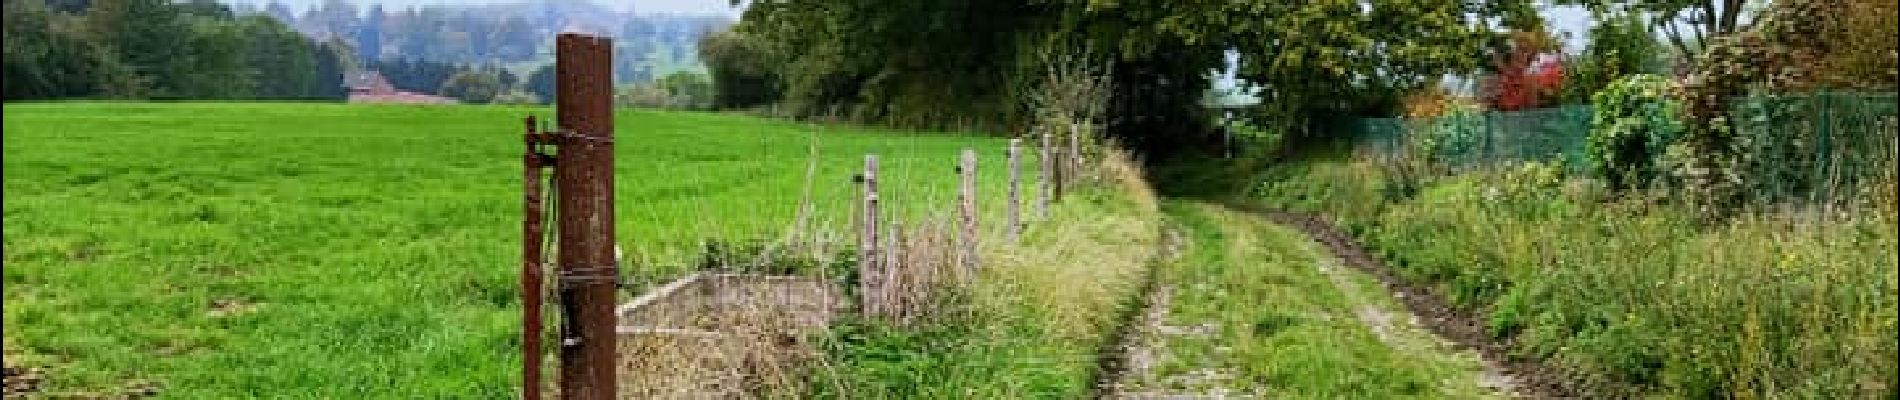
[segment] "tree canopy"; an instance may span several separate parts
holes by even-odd
[[[1304,129],[1323,117],[1391,110],[1400,95],[1447,75],[1483,68],[1483,51],[1496,45],[1507,28],[1533,28],[1541,24],[1528,1],[1399,0],[1371,2],[1341,0],[1184,2],[1169,0],[1057,0],[1034,2],[999,0],[928,0],[897,2],[870,0],[786,0],[753,3],[735,29],[743,37],[759,40],[750,61],[776,69],[784,103],[799,114],[837,114],[904,125],[945,125],[973,121],[999,127],[1017,123],[1025,116],[1015,99],[1035,86],[1040,65],[1057,53],[1080,53],[1112,71],[1115,91],[1109,131],[1140,147],[1156,149],[1182,140],[1149,140],[1169,132],[1197,132],[1206,119],[1196,103],[1207,82],[1207,72],[1222,65],[1222,52],[1233,49],[1242,56],[1241,78],[1262,84],[1260,116],[1285,128]],[[716,83],[748,70],[743,65],[713,68]]]

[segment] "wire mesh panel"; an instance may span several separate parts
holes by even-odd
[[[1845,201],[1861,194],[1872,181],[1893,175],[1900,148],[1900,99],[1893,93],[1819,92],[1793,95],[1751,96],[1734,99],[1727,121],[1736,139],[1738,158],[1749,201],[1759,203],[1801,202],[1814,203]],[[1571,172],[1584,172],[1590,168],[1586,154],[1587,142],[1591,129],[1593,109],[1585,104],[1532,110],[1450,115],[1427,119],[1377,118],[1359,119],[1348,125],[1346,134],[1358,151],[1386,157],[1404,156],[1406,151],[1428,151],[1433,160],[1460,169],[1532,161],[1559,161]]]
[[[1810,94],[1779,96],[1754,96],[1733,100],[1730,122],[1741,150],[1742,171],[1751,201],[1762,203],[1797,202],[1837,202],[1858,195],[1868,182],[1892,174],[1896,157],[1896,115],[1900,115],[1900,105],[1893,94],[1840,93],[1823,91]]]

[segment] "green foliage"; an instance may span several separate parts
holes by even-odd
[[[261,16],[235,17],[227,7],[213,1],[114,0],[60,5],[63,11],[49,12],[44,1],[14,0],[6,2],[6,98],[10,100],[79,97],[185,98],[204,99],[251,98],[341,98],[330,74],[340,75],[340,69],[325,69],[329,62],[313,42],[283,25]]]
[[[1491,25],[1530,26],[1539,24],[1528,2],[1503,0],[1464,3],[1417,0],[1365,4],[1334,2],[1235,2],[1186,5],[1171,1],[1110,2],[1079,0],[1033,3],[999,0],[890,2],[858,0],[753,3],[736,30],[770,41],[766,53],[784,55],[782,75],[787,105],[800,114],[840,114],[899,123],[932,124],[962,118],[987,120],[1023,118],[1008,99],[1036,86],[1044,69],[1040,56],[1051,50],[1098,49],[1097,60],[1111,65],[1114,96],[1108,115],[1145,116],[1109,124],[1126,144],[1153,151],[1183,148],[1195,138],[1165,132],[1204,132],[1206,120],[1195,100],[1206,85],[1205,71],[1221,66],[1221,51],[1236,49],[1243,61],[1239,77],[1256,82],[1270,82],[1259,117],[1297,136],[1318,116],[1392,108],[1398,96],[1444,74],[1474,70],[1480,64],[1474,55],[1496,36]]]
[[[314,43],[273,19],[263,16],[254,15],[238,18],[243,37],[248,41],[245,45],[246,61],[256,85],[254,97],[264,99],[301,98],[317,97],[319,83],[317,65],[317,49]]]
[[[1659,55],[1663,50],[1655,38],[1652,31],[1642,18],[1632,13],[1622,13],[1610,14],[1598,13],[1597,22],[1589,31],[1589,44],[1580,55],[1564,64],[1566,75],[1562,98],[1563,104],[1581,104],[1591,102],[1594,95],[1605,87],[1627,75],[1662,73],[1664,68]]]
[[[124,64],[110,48],[94,38],[93,33],[86,28],[84,19],[47,9],[45,2],[37,0],[8,0],[4,5],[5,25],[4,93],[7,100],[77,97],[116,97],[140,95],[143,85],[131,69]]]
[[[1406,137],[1409,142],[1408,156],[1422,157],[1430,163],[1442,166],[1455,166],[1465,164],[1468,155],[1480,154],[1489,135],[1488,117],[1483,109],[1471,104],[1458,104],[1451,107],[1443,116],[1413,122],[1414,126],[1408,131]]]
[[[1557,4],[1584,5],[1596,14],[1621,13],[1631,18],[1642,18],[1636,22],[1655,28],[1667,38],[1675,53],[1688,58],[1707,51],[1707,45],[1717,38],[1730,35],[1752,26],[1760,14],[1759,10],[1750,10],[1761,6],[1750,0],[1559,0]],[[1685,63],[1691,60],[1678,60]]]
[[[709,108],[712,104],[714,96],[714,87],[705,74],[681,71],[669,74],[659,79],[657,83],[660,88],[666,91],[669,96],[667,104],[670,108],[695,110]]]
[[[1647,186],[1667,172],[1662,166],[1664,151],[1683,135],[1686,129],[1682,121],[1682,106],[1675,100],[1674,85],[1666,78],[1653,75],[1633,75],[1612,83],[1594,96],[1595,113],[1587,143],[1587,158],[1592,169],[1613,188],[1621,190]]]
[[[452,76],[443,83],[438,93],[445,96],[453,97],[465,102],[480,104],[490,102],[505,89],[496,75],[490,72],[480,71],[462,71]]]
[[[780,94],[780,84],[777,70],[780,65],[776,57],[767,51],[769,43],[746,32],[729,30],[703,36],[698,45],[699,56],[706,64],[712,78],[714,91],[712,106],[718,108],[743,108],[763,105],[777,101]]]

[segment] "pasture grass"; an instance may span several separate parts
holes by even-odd
[[[469,106],[380,106],[284,103],[42,103],[4,106],[4,223],[5,341],[8,364],[46,368],[45,393],[108,393],[155,385],[161,398],[288,397],[510,397],[519,383],[517,275],[521,229],[521,116],[553,116],[548,108]],[[983,166],[1002,166],[1003,140],[971,135],[809,125],[734,115],[621,109],[617,115],[617,229],[638,285],[653,285],[684,272],[708,239],[776,239],[795,219],[814,142],[819,163],[813,183],[812,231],[838,235],[848,228],[858,189],[851,181],[869,151],[883,155],[885,206],[900,217],[949,211],[954,194],[956,153],[966,146],[979,148]],[[980,191],[988,200],[1002,196],[1003,169],[984,167]],[[999,213],[998,201],[986,201],[985,212]]]

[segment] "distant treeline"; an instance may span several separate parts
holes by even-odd
[[[177,2],[158,0],[4,0],[4,97],[8,100],[73,98],[332,99],[344,97],[342,76],[353,59],[345,43],[314,41],[267,15],[237,15],[230,8],[211,0]]]
[[[615,71],[620,84],[657,80],[669,70],[688,69],[698,63],[695,44],[706,33],[720,30],[734,22],[728,17],[714,16],[639,15],[617,11],[590,1],[522,1],[516,3],[431,5],[418,7],[385,7],[379,3],[360,7],[345,1],[326,1],[300,11],[273,0],[261,8],[245,5],[235,6],[239,14],[259,13],[273,17],[314,38],[336,37],[345,41],[366,61],[397,58],[463,65],[507,65],[516,67],[552,62],[552,39],[557,32],[573,30],[606,34],[615,38]],[[517,68],[514,73],[526,73],[525,69]]]

